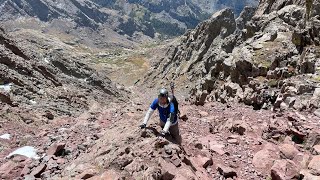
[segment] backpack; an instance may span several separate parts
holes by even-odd
[[[175,111],[175,115],[179,116],[180,113],[178,105],[179,105],[179,104],[175,96],[174,95],[174,83],[172,82],[171,81],[170,85],[172,96],[170,98],[171,101],[174,105]]]
[[[179,105],[179,104],[175,96],[173,94],[170,98],[171,102],[174,104],[175,111],[175,115],[177,115],[177,117],[180,113],[178,105]]]

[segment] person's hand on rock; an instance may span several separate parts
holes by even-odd
[[[145,129],[146,128],[146,124],[142,123],[144,124],[142,124],[139,126],[141,129]]]

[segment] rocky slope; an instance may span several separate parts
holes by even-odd
[[[27,115],[22,114],[17,120],[21,120],[27,123],[32,123],[36,119],[41,121],[53,119],[57,115],[77,116],[82,111],[88,108],[88,103],[92,100],[98,100],[101,96],[107,99],[111,100],[117,97],[124,97],[114,84],[108,78],[89,67],[76,57],[73,57],[61,51],[55,43],[56,49],[48,49],[49,45],[36,49],[37,43],[30,44],[25,41],[19,42],[12,41],[10,37],[1,28],[0,35],[0,41],[1,45],[0,54],[0,93],[2,110],[13,108],[22,112],[27,111]],[[1,118],[9,118],[10,114],[4,113]]]
[[[308,110],[313,113],[319,106],[319,99],[318,95],[320,51],[319,42],[319,1],[313,1],[311,6],[301,1],[279,2],[270,3],[262,0],[257,10],[246,8],[241,14],[239,18],[235,19],[231,9],[226,9],[215,14],[208,20],[198,25],[196,29],[188,32],[177,42],[168,49],[164,58],[154,63],[154,67],[145,80],[157,78],[168,79],[176,79],[190,85],[190,92],[192,100],[195,104],[202,104],[206,101],[216,100],[224,103],[229,102],[243,102],[248,105],[252,105],[257,109],[271,107],[285,109],[292,107],[298,110]],[[195,89],[191,86],[196,83]]]
[[[5,158],[1,158],[0,174],[3,179],[23,178],[30,179],[38,178],[45,179],[177,179],[280,179],[305,179],[314,180],[319,179],[319,146],[319,119],[310,114],[300,113],[273,114],[265,110],[254,111],[246,106],[236,104],[231,106],[215,102],[210,102],[203,106],[190,105],[189,103],[181,101],[180,106],[183,117],[180,121],[180,129],[183,140],[181,145],[177,145],[169,136],[164,139],[159,137],[158,118],[154,117],[145,131],[137,128],[143,117],[143,111],[149,107],[145,102],[153,100],[151,95],[141,93],[141,89],[133,88],[132,92],[136,92],[129,103],[111,103],[107,106],[102,106],[98,103],[92,103],[88,111],[84,111],[79,117],[56,117],[48,123],[40,127],[33,124],[27,125],[3,121],[1,133],[7,133],[11,135],[10,139],[0,139],[2,147],[1,157],[5,157],[14,150],[25,145],[37,148],[38,158],[15,155]]]
[[[154,38],[159,35],[167,37],[176,36],[184,33],[186,29],[193,28],[201,21],[207,18],[213,12],[224,7],[233,7],[237,12],[246,5],[256,5],[251,1],[246,2],[234,1],[223,2],[217,1],[193,0],[165,0],[157,1],[131,0],[127,1],[117,0],[107,2],[98,0],[82,1],[81,0],[59,1],[37,0],[33,1],[1,0],[0,12],[7,12],[0,14],[0,21],[14,20],[23,17],[35,17],[44,22],[50,22],[56,28],[67,23],[72,23],[75,27],[88,27],[97,31],[108,28],[120,34],[129,36],[135,40],[139,39],[144,40],[143,36]]]

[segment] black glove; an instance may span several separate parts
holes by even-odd
[[[142,124],[139,126],[141,129],[145,129],[146,128],[146,124]]]

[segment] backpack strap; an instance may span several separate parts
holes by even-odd
[[[172,96],[174,96],[174,86],[175,86],[174,82],[171,82],[170,85]]]

